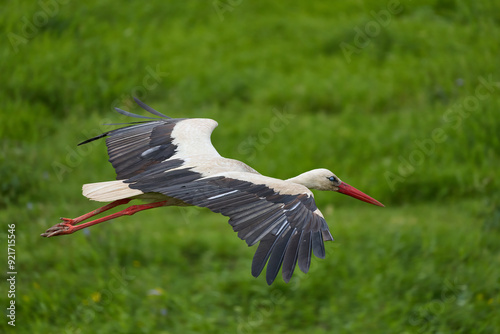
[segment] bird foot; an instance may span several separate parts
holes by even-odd
[[[61,220],[66,223],[70,225],[74,225],[75,223],[74,219],[68,218],[60,217],[60,221]]]
[[[64,218],[60,218],[65,221],[65,222],[57,224],[50,228],[46,230],[46,232],[41,234],[42,237],[50,237],[59,235],[70,234],[74,232],[75,230],[73,225],[66,221],[71,221],[71,219]]]

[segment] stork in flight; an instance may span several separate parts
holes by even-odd
[[[42,236],[47,237],[69,234],[96,224],[125,215],[131,215],[140,211],[163,206],[200,206],[229,217],[229,223],[242,239],[250,246],[260,243],[253,258],[251,272],[254,277],[258,277],[267,263],[266,280],[270,286],[281,268],[284,282],[289,282],[296,265],[306,274],[309,270],[312,252],[318,258],[325,258],[324,242],[333,240],[323,215],[316,206],[311,189],[335,191],[378,206],[384,205],[353,187],[343,182],[333,173],[326,169],[315,169],[286,180],[282,180],[262,175],[247,165],[239,161],[222,157],[211,144],[210,135],[219,123],[210,119],[171,119],[134,98],[138,105],[159,118],[136,115],[116,108],[121,114],[148,120],[128,123],[128,126],[109,131],[79,144],[84,144],[105,137],[109,159],[117,174],[117,180],[83,185],[83,195],[92,200],[111,203],[74,219],[60,218],[64,221],[48,229]],[[84,223],[89,218],[120,205],[126,204],[135,199],[147,200],[147,204],[133,205],[116,213]]]

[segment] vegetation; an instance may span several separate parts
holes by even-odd
[[[0,50],[1,98],[0,210],[3,278],[7,279],[7,224],[16,224],[16,327],[11,327],[6,316],[0,323],[0,332],[39,333],[460,333],[498,333],[500,329],[500,206],[498,170],[500,163],[500,62],[500,4],[496,1],[464,2],[459,0],[325,2],[297,1],[280,2],[231,0],[160,2],[89,1],[84,3],[50,0],[8,2],[0,13],[0,26],[5,35]],[[328,243],[326,260],[314,259],[309,274],[297,272],[288,285],[279,279],[270,287],[249,275],[253,251],[233,233],[225,217],[197,208],[162,208],[106,223],[69,236],[45,239],[38,236],[62,217],[75,217],[99,206],[81,196],[81,184],[114,179],[103,140],[76,147],[79,142],[127,120],[113,111],[113,106],[139,113],[130,97],[134,96],[172,117],[208,117],[220,122],[211,139],[222,155],[244,161],[264,174],[286,179],[311,168],[325,167],[334,171],[339,177],[387,205],[382,209],[337,194],[316,192],[317,203],[330,225],[335,241]],[[3,291],[0,300],[5,310],[11,299]]]

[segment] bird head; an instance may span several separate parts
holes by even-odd
[[[302,184],[311,189],[327,191],[333,191],[341,193],[371,204],[384,207],[384,205],[378,201],[346,183],[342,181],[332,172],[327,169],[315,169],[288,180]]]

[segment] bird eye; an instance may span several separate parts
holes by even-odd
[[[329,181],[337,183],[336,182],[338,181],[336,177],[332,176],[328,178],[329,180]]]

